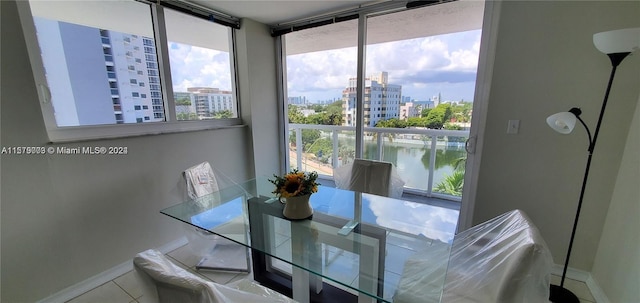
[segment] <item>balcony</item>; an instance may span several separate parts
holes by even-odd
[[[392,162],[405,183],[404,193],[413,194],[461,202],[461,190],[464,177],[464,165],[466,158],[465,143],[469,135],[468,131],[386,128],[364,127],[364,158]],[[345,126],[295,124],[289,124],[289,160],[291,168],[317,171],[322,179],[333,180],[333,169],[352,161],[355,155],[355,127]],[[313,141],[303,143],[303,130],[312,130],[315,135]],[[304,145],[304,148],[296,148]]]

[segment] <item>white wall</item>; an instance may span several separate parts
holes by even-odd
[[[181,224],[159,213],[160,209],[174,204],[183,198],[178,186],[181,181],[181,171],[193,164],[206,160],[237,181],[254,176],[253,154],[250,148],[250,130],[246,127],[226,129],[86,142],[52,146],[128,146],[128,156],[73,156],[53,155],[33,156],[1,155],[1,276],[1,302],[31,302],[39,300],[131,259],[137,252],[166,244],[182,236]],[[1,1],[1,93],[1,146],[47,146],[47,138],[24,41],[14,1]],[[246,84],[256,80],[250,75]],[[274,61],[273,57],[262,60]]]
[[[614,189],[613,195],[606,218],[604,227],[595,259],[592,274],[594,278],[606,294],[610,302],[640,302],[640,244],[640,219],[640,190],[638,183],[640,176],[640,98],[633,119]]]
[[[256,176],[263,176],[270,177],[275,173],[279,173],[283,157],[279,154],[280,141],[278,116],[279,118],[279,109],[282,105],[277,101],[275,39],[270,36],[269,27],[265,25],[249,19],[242,19],[242,28],[237,35],[239,84],[242,102],[241,106],[242,118],[250,127],[251,146],[257,151],[253,154]]]
[[[494,70],[489,101],[473,222],[478,223],[512,209],[522,209],[532,218],[552,251],[555,263],[563,265],[587,158],[588,138],[579,124],[571,135],[558,135],[547,126],[545,120],[548,115],[574,107],[582,107],[584,120],[594,132],[611,67],[608,58],[596,50],[592,42],[592,34],[602,31],[640,26],[640,1],[504,1],[502,5],[498,28]],[[612,91],[595,152],[570,266],[582,270],[591,270],[607,213],[632,116],[639,94],[640,72],[640,54],[626,59],[619,68]],[[506,135],[507,123],[510,119],[520,120],[520,132],[516,135]]]

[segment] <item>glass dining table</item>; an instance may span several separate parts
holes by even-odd
[[[182,202],[162,210],[161,213],[195,227],[250,248],[254,280],[264,285],[287,295],[300,302],[412,302],[411,296],[398,296],[399,292],[408,287],[415,287],[413,277],[407,277],[408,260],[436,247],[441,253],[433,259],[433,265],[445,269],[442,274],[429,276],[429,287],[434,288],[431,299],[418,299],[423,302],[438,302],[444,285],[450,247],[454,237],[459,211],[442,207],[322,186],[311,197],[310,202],[313,209],[312,217],[301,220],[288,220],[282,214],[284,206],[272,193],[274,187],[266,177],[254,179],[223,188],[212,194],[196,199]]]

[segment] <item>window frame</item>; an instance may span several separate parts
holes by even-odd
[[[154,35],[160,82],[162,93],[165,121],[159,122],[72,126],[58,126],[56,120],[43,62],[29,1],[17,1],[19,17],[27,48],[44,123],[50,143],[56,143],[95,140],[172,133],[238,127],[243,126],[240,104],[240,94],[238,88],[238,75],[236,31],[239,27],[228,24],[217,24],[228,28],[229,50],[230,48],[232,89],[237,110],[237,117],[231,118],[196,120],[177,120],[175,102],[173,95],[173,91],[164,16],[164,9],[172,9],[178,12],[186,13],[182,10],[143,1],[137,1],[149,5]],[[199,18],[196,13],[192,18]]]

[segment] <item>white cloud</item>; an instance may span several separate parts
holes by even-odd
[[[178,91],[185,92],[187,88],[199,86],[219,88],[225,90],[231,90],[231,74],[229,58],[229,54],[224,52],[188,45],[176,43],[170,43],[169,50],[173,87],[174,91]]]
[[[481,31],[474,31],[371,45],[367,49],[367,74],[383,71],[388,71],[390,82],[403,85],[403,94],[423,101],[441,91],[446,99],[458,99],[472,100],[475,76],[478,59]],[[339,98],[344,88],[348,86],[348,79],[357,75],[357,49],[353,47],[340,49],[295,55],[287,57],[287,83],[289,96],[306,96],[312,100],[321,99]],[[231,89],[230,66],[228,54],[214,50],[170,42],[170,60],[175,91],[186,91],[187,87],[204,86]]]
[[[367,74],[385,71],[389,73],[389,82],[403,86],[403,94],[422,100],[440,92],[445,92],[444,98],[472,100],[479,50],[480,30],[467,32],[369,45],[367,49]],[[326,99],[340,96],[343,88],[348,85],[348,78],[356,76],[356,48],[343,49],[301,54],[288,57],[287,65],[288,71],[288,90],[290,96],[306,96],[312,98],[316,95]]]
[[[404,208],[399,208],[386,198],[367,195],[365,199],[369,200],[369,206],[371,210],[376,217],[376,223],[382,226],[396,230],[416,235],[423,235],[432,239],[436,239],[449,244],[453,239],[458,218],[459,212],[454,210],[422,204],[410,202],[404,202]]]

